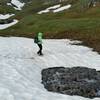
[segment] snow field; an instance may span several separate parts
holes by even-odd
[[[0,100],[90,100],[90,99],[77,96],[73,96],[65,95],[49,92],[45,89],[41,83],[41,73],[42,69],[50,67],[58,67],[62,66],[69,67],[80,66],[84,66],[92,68],[97,68],[95,69],[100,70],[100,55],[97,53],[92,51],[92,49],[87,47],[75,45],[71,45],[75,42],[76,43],[79,41],[71,41],[66,39],[62,40],[43,40],[43,50],[44,56],[38,56],[36,53],[38,49],[37,45],[35,44],[33,39],[24,38],[12,37],[5,37],[7,38],[0,37],[0,83]],[[96,98],[92,100],[99,100],[99,98]]]

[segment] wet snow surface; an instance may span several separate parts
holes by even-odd
[[[67,40],[43,40],[43,45],[44,49],[43,50],[44,56],[38,56],[36,53],[38,49],[37,45],[35,44],[34,43],[33,39],[23,38],[13,37],[7,38],[0,37],[0,100],[90,100],[90,99],[77,96],[71,96],[60,94],[49,92],[45,89],[41,83],[41,70],[45,68],[52,67],[63,66],[67,67],[84,66],[92,68],[97,68],[95,69],[100,70],[100,55],[97,53],[92,51],[92,49],[83,46],[73,45],[72,45],[75,41],[74,42],[66,39]],[[94,98],[96,99],[91,99],[94,100],[100,100],[100,98]]]

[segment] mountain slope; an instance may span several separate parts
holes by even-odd
[[[42,69],[50,67],[58,67],[62,66],[69,67],[84,66],[92,68],[97,68],[95,69],[100,70],[100,55],[99,55],[95,52],[91,51],[92,49],[82,46],[75,45],[71,45],[75,43],[75,44],[79,43],[77,41],[63,40],[46,40],[42,41],[44,42],[43,46],[44,48],[43,50],[44,56],[38,56],[36,53],[38,49],[37,45],[33,44],[33,39],[24,38],[12,37],[8,38],[7,36],[6,38],[0,37],[0,77],[0,100],[91,100],[91,99],[81,97],[77,96],[71,96],[65,95],[49,92],[48,91],[44,89],[43,85],[41,83],[41,73]],[[96,98],[92,100],[98,100],[100,99],[100,98]]]
[[[19,11],[15,10],[12,6],[7,6],[6,3],[9,1],[5,0],[0,0],[3,2],[7,2],[4,4],[6,5],[1,5],[0,10],[1,14],[9,14],[7,13],[15,14],[15,16],[13,16],[9,19],[16,19],[20,22],[15,25],[4,30],[0,30],[0,35],[3,36],[16,36],[29,37],[33,38],[34,37],[34,33],[39,32],[39,31],[44,32],[44,38],[65,38],[78,39],[84,41],[84,44],[89,46],[100,52],[100,30],[100,9],[100,5],[99,0],[69,0],[65,2],[57,3],[59,2],[44,3],[44,0],[33,0],[29,2],[26,0],[25,4],[26,3],[24,7],[21,8],[23,9]],[[62,6],[66,5],[71,4],[71,8],[57,13],[53,13],[52,11],[48,13],[39,15],[38,14],[39,11],[44,10],[49,7],[51,7],[58,4],[59,4]],[[93,2],[97,5],[95,6],[88,6],[89,2],[90,1],[99,1],[97,2]],[[45,0],[46,2],[48,1],[46,0]],[[49,1],[51,0],[47,0]],[[22,0],[21,2],[23,2]]]

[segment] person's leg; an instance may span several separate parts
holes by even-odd
[[[42,44],[38,44],[39,50],[37,53],[41,55],[42,55]]]
[[[37,44],[39,48],[38,52],[36,53],[39,54],[40,52],[40,48],[39,44]]]
[[[40,44],[40,55],[44,55],[42,53],[42,44]]]

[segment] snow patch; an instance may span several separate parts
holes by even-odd
[[[16,20],[14,19],[12,23],[6,24],[0,24],[0,30],[2,30],[12,26],[16,24],[17,22],[18,24],[18,20]]]
[[[4,14],[6,15],[0,14],[0,19],[6,19],[11,18],[9,17],[16,15],[14,14]]]
[[[42,69],[52,67],[62,66],[66,67],[83,66],[89,67],[91,68],[95,68],[98,70],[100,70],[100,56],[98,53],[94,52],[89,48],[84,46],[73,45],[69,44],[71,43],[70,40],[65,39],[59,40],[51,40],[53,39],[47,40],[43,40],[43,50],[44,56],[39,56],[35,53],[38,51],[38,48],[36,44],[34,44],[34,40],[33,39],[14,37],[0,37],[0,87],[0,100],[92,100],[88,98],[84,98],[79,96],[72,96],[60,94],[56,93],[48,92],[41,83],[41,73]],[[100,98],[94,98],[96,99],[91,99],[93,100],[100,100]]]
[[[48,13],[50,11],[47,9],[45,10],[41,10],[43,11],[38,12],[38,14]]]
[[[63,11],[64,10],[68,9],[72,6],[70,4],[59,8],[55,10],[53,10],[54,13]]]
[[[22,10],[22,8],[25,4],[26,3],[22,3],[18,0],[11,0],[11,3],[7,3],[7,5],[13,6],[15,10]]]
[[[62,7],[60,7],[61,5],[59,4],[59,5],[55,5],[55,6],[50,7],[46,9],[39,12],[38,12],[38,14],[43,14],[43,13],[47,13],[50,12],[51,9],[53,13],[59,12],[70,8],[71,6],[70,4]],[[59,7],[60,7],[60,8]]]
[[[39,12],[37,13],[39,14],[46,13],[50,12],[50,10],[56,9],[60,7],[61,5],[60,4],[58,5],[52,6],[48,8],[46,8],[46,9]]]
[[[67,39],[67,43],[70,44],[74,45],[78,44],[82,44],[82,41],[74,40],[69,39],[68,41]]]
[[[59,5],[61,4],[57,5],[47,8],[48,10],[55,9],[59,8],[61,5]]]
[[[12,6],[12,4],[11,3],[7,3],[8,6]]]

